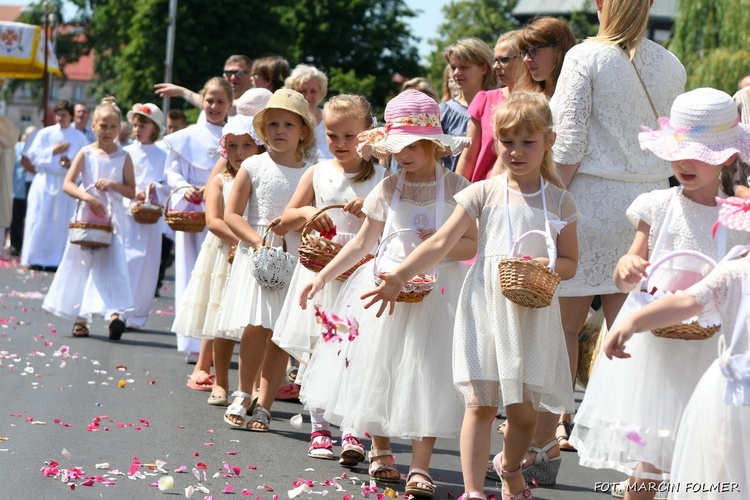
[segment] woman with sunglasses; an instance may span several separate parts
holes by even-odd
[[[562,180],[575,198],[582,216],[578,224],[579,246],[579,265],[576,277],[560,285],[558,292],[572,375],[574,381],[578,358],[578,334],[585,321],[594,297],[600,294],[607,325],[611,325],[625,299],[625,294],[619,293],[611,277],[618,258],[627,253],[632,239],[633,229],[625,214],[628,207],[639,194],[668,187],[668,179],[672,172],[669,163],[641,150],[637,138],[642,126],[657,128],[657,117],[668,114],[674,99],[685,90],[686,73],[678,59],[660,45],[644,37],[653,0],[595,0],[600,22],[598,35],[573,48],[566,56],[555,94],[550,103],[555,121],[557,137],[553,153]],[[572,448],[567,441],[570,429],[569,417],[558,430],[563,447]]]
[[[524,68],[518,52],[518,39],[519,31],[509,31],[500,36],[494,50],[493,69],[498,78],[502,88],[491,90],[482,90],[477,93],[468,108],[470,119],[466,136],[472,139],[471,145],[462,152],[457,163],[456,172],[473,182],[486,179],[497,159],[494,143],[493,121],[494,111],[508,96],[513,90],[517,80]]]

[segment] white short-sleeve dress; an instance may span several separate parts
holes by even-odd
[[[609,468],[635,476],[657,480],[668,479],[673,455],[676,430],[686,405],[700,378],[716,357],[718,334],[707,340],[680,340],[660,338],[647,332],[633,337],[626,346],[631,358],[609,360],[603,355],[598,357],[582,403],[576,415],[571,441],[578,451],[581,465],[596,468]],[[680,193],[678,187],[639,195],[628,210],[628,217],[635,226],[641,220],[650,225],[649,244],[649,259],[652,263],[659,257],[676,250],[695,250],[716,260],[720,244],[711,236],[711,229],[718,216],[719,207],[696,204]],[[696,282],[705,271],[705,263],[692,259],[680,259],[671,269],[657,270],[649,287],[673,291],[685,289]],[[662,229],[671,199],[675,200],[674,211],[658,255],[652,255],[655,242]],[[748,241],[747,233],[727,230],[726,249]],[[636,471],[639,462],[646,462],[665,472],[658,474]],[[634,311],[629,298],[617,318],[615,324]],[[636,432],[645,443],[631,439]],[[630,296],[640,293],[636,289]]]
[[[548,183],[536,193],[526,194],[507,188],[507,176],[501,175],[489,180],[477,182],[456,196],[456,201],[473,217],[479,220],[478,254],[468,273],[459,301],[456,317],[453,350],[453,374],[455,385],[462,393],[467,407],[489,406],[498,407],[531,401],[536,409],[560,413],[574,408],[572,385],[558,302],[556,296],[549,307],[538,309],[527,308],[511,302],[502,295],[498,270],[499,261],[510,254],[508,242],[529,231],[545,229],[544,205],[541,198],[544,193],[549,221],[572,223],[578,220],[579,214],[572,196],[567,192]],[[548,256],[544,238],[539,236],[526,239],[521,248],[523,254],[534,258]]]

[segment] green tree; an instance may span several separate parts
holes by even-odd
[[[483,40],[493,47],[499,35],[507,31],[516,29],[518,23],[510,14],[517,4],[517,0],[454,0],[441,8],[444,20],[438,28],[439,38],[430,39],[429,42],[434,48],[428,57],[428,77],[439,92],[442,85],[445,63],[442,54],[444,49],[459,39],[467,37],[477,37]]]
[[[703,86],[711,86],[725,91],[731,94],[735,92],[738,79],[750,70],[750,51],[750,32],[746,29],[750,24],[750,0],[713,0],[691,1],[681,0],[679,6],[679,14],[675,25],[674,36],[668,48],[683,62],[688,75],[687,88],[691,89]]]

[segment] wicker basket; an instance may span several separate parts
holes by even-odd
[[[550,255],[550,266],[545,266],[537,261],[526,258],[516,257],[521,241],[527,237],[536,234],[547,237],[547,233],[539,230],[532,230],[520,236],[516,241],[511,251],[511,257],[502,259],[498,266],[502,294],[511,301],[522,306],[532,308],[542,308],[550,306],[561,277],[553,271],[557,255]]]
[[[332,205],[323,208],[314,214],[306,223],[301,233],[301,243],[298,249],[300,263],[309,270],[316,273],[320,272],[338,253],[343,247],[342,245],[320,236],[309,234],[313,229],[313,224],[316,218],[328,210],[335,209],[343,209],[345,205]],[[345,282],[350,275],[354,273],[359,267],[373,258],[373,256],[369,254],[350,269],[339,275],[336,279],[341,282]]]
[[[89,249],[106,248],[110,246],[113,235],[113,230],[111,222],[112,212],[108,194],[107,210],[109,218],[108,224],[99,224],[79,221],[82,200],[78,200],[73,221],[69,225],[69,240],[71,244],[76,244]],[[93,185],[84,189],[84,191],[88,191],[94,187]]]
[[[129,209],[135,221],[142,224],[154,224],[161,218],[163,211],[163,207],[160,205],[152,203],[150,200],[151,185],[149,183],[146,188],[145,196],[145,200],[134,200],[130,205]]]
[[[666,327],[652,330],[653,335],[663,338],[685,340],[704,340],[710,338],[720,329],[720,325],[714,325],[702,326],[694,320],[688,323],[680,323]],[[686,250],[670,253],[655,262],[648,271],[648,277],[642,281],[642,291],[645,293],[652,288],[649,285],[650,279],[658,268],[668,261],[681,256],[690,256],[703,261],[712,267],[716,267],[716,262],[711,258],[699,252],[695,251]]]
[[[194,211],[178,211],[169,209],[169,201],[176,192],[180,190],[189,188],[193,186],[183,186],[174,189],[167,198],[165,214],[164,213],[165,220],[171,229],[175,231],[190,232],[201,232],[205,227],[205,213]]]
[[[395,302],[414,303],[421,302],[433,289],[435,285],[437,277],[437,267],[434,267],[432,275],[428,274],[421,274],[416,276],[404,284]],[[412,232],[412,229],[402,229],[393,232],[382,238],[377,250],[373,265],[375,283],[378,285],[383,281],[379,277],[380,272],[377,267],[377,262],[386,241],[395,235],[401,232]]]

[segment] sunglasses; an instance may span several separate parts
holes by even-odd
[[[225,70],[223,73],[224,77],[228,79],[229,78],[234,77],[238,79],[242,78],[247,72],[248,71],[240,70]]]
[[[503,57],[497,57],[493,58],[493,63],[503,67],[507,65],[510,61],[519,57],[520,56],[505,56]]]
[[[538,46],[531,46],[524,50],[519,50],[519,55],[524,58],[527,54],[532,59],[537,56],[537,52],[541,49],[550,47],[554,47],[558,44],[554,43],[549,43],[549,44]]]

